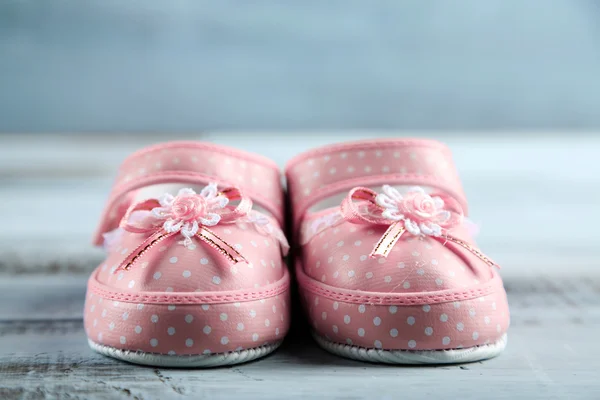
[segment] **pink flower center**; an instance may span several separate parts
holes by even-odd
[[[409,193],[404,198],[401,205],[404,210],[409,213],[412,218],[425,221],[434,219],[438,211],[434,201],[429,195],[422,193]]]
[[[197,195],[190,196],[186,196],[176,197],[173,202],[171,211],[175,219],[181,220],[185,222],[196,220],[204,215],[207,210],[207,203],[204,197]]]

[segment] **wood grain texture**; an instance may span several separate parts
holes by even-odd
[[[512,315],[507,351],[496,359],[468,365],[436,367],[395,367],[365,364],[335,357],[318,348],[297,317],[295,329],[278,352],[262,360],[234,367],[200,370],[158,369],[131,365],[98,355],[88,348],[81,318],[83,304],[85,277],[35,276],[29,275],[14,278],[0,286],[0,398],[163,399],[190,397],[234,399],[245,398],[276,399],[336,398],[340,399],[418,397],[480,399],[484,398],[573,399],[594,399],[600,397],[600,383],[597,378],[600,367],[600,353],[597,342],[600,331],[600,275],[563,279],[558,285],[542,279],[507,281]]]
[[[88,272],[103,258],[102,252],[89,246],[89,237],[106,197],[117,165],[127,154],[146,143],[165,140],[166,136],[116,137],[58,135],[37,137],[33,147],[29,136],[0,136],[0,218],[10,229],[0,230],[0,399],[241,399],[304,399],[308,398],[371,399],[421,398],[502,399],[599,399],[600,393],[599,373],[600,367],[600,273],[599,266],[600,253],[594,221],[600,221],[600,165],[593,161],[600,150],[600,137],[590,136],[569,139],[542,135],[531,139],[499,136],[454,135],[445,139],[453,150],[470,202],[474,222],[484,222],[477,244],[501,263],[510,304],[512,323],[507,351],[495,360],[458,366],[432,367],[395,367],[365,364],[338,358],[319,349],[311,339],[296,303],[292,332],[280,350],[263,360],[234,367],[203,370],[156,369],[131,365],[98,355],[88,348],[82,325],[82,308]],[[253,133],[188,135],[263,153],[281,165],[298,151],[326,143],[365,137],[396,136],[400,134],[375,132],[356,134],[296,134],[288,137]]]
[[[184,138],[206,140],[259,153],[271,158],[281,166],[299,152],[325,144],[365,138],[414,136],[415,132],[369,131],[326,133],[213,132],[183,135],[107,136],[99,135],[0,135],[0,197],[3,201],[0,216],[10,230],[0,230],[0,272],[20,273],[89,271],[101,261],[103,255],[91,247],[90,240],[119,164],[131,152],[150,143]],[[452,149],[470,204],[470,217],[482,227],[477,239],[480,247],[503,266],[503,274],[521,274],[542,269],[559,270],[566,264],[573,270],[585,271],[595,267],[600,256],[595,225],[586,221],[600,221],[600,163],[594,162],[600,149],[600,135],[579,136],[566,133],[551,135],[542,133],[530,137],[501,133],[492,135],[421,133],[417,135],[441,139]]]

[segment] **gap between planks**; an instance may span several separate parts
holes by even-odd
[[[61,398],[68,393],[71,398],[164,399],[188,396],[196,398],[247,398],[280,399],[283,392],[288,399],[323,398],[397,398],[399,392],[408,397],[461,398],[465,399],[526,397],[530,399],[577,398],[598,398],[600,391],[597,372],[600,368],[600,356],[596,342],[600,332],[600,300],[598,280],[592,277],[565,279],[558,285],[538,278],[507,281],[512,318],[507,351],[498,358],[484,362],[457,366],[431,367],[394,367],[366,364],[339,358],[322,351],[310,338],[300,314],[295,318],[295,327],[280,350],[265,359],[239,366],[204,370],[159,369],[131,365],[98,355],[88,348],[81,318],[85,288],[85,276],[33,276],[19,276],[0,284],[0,398]]]

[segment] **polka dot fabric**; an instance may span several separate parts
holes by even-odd
[[[437,141],[404,139],[406,140],[382,140],[329,146],[298,155],[288,163],[286,173],[296,222],[303,216],[307,209],[318,201],[331,195],[346,191],[367,182],[380,185],[400,180],[408,184],[429,185],[447,191],[457,199],[466,211],[468,205],[448,148]]]
[[[209,230],[244,256],[243,261],[235,263],[197,237],[192,237],[192,244],[184,246],[180,234],[166,238],[140,253],[128,269],[118,268],[125,259],[148,239],[148,234],[122,230],[116,242],[110,246],[105,260],[90,276],[84,312],[84,327],[91,343],[115,349],[169,356],[213,355],[250,350],[266,346],[273,349],[282,341],[289,328],[289,273],[283,261],[280,242],[271,234],[248,220],[212,225]],[[211,145],[185,142],[152,147],[134,154],[123,166],[115,187],[120,188],[129,181],[127,176],[139,169],[137,176],[146,175],[153,165],[162,170],[170,168],[169,180],[152,180],[152,184],[178,182],[178,174],[188,171],[216,175],[217,180],[234,177],[234,168],[244,177],[240,190],[254,200],[253,191],[261,191],[264,196],[280,186],[278,169],[258,157]],[[275,209],[281,215],[281,192],[265,200],[265,209]],[[264,216],[271,226],[279,226],[277,217]],[[103,221],[99,233],[116,224]],[[127,199],[129,192],[119,189],[114,192]],[[196,184],[204,183],[204,175],[198,175]],[[219,163],[226,167],[214,170]],[[109,214],[116,211],[108,206]]]
[[[102,244],[102,233],[115,229],[129,204],[127,194],[142,187],[160,183],[185,183],[190,182],[207,184],[213,181],[219,182],[221,186],[238,186],[258,204],[264,207],[281,223],[283,219],[283,194],[279,169],[275,163],[263,157],[223,146],[197,142],[171,142],[148,147],[133,154],[125,160],[121,166],[110,195],[94,240],[97,245]]]
[[[251,224],[241,224],[216,225],[210,229],[242,252],[248,261],[235,264],[231,264],[220,254],[198,239],[190,249],[178,244],[180,238],[174,237],[158,244],[152,251],[141,255],[131,270],[114,272],[126,256],[147,237],[141,234],[124,233],[121,244],[108,253],[107,258],[98,270],[97,281],[128,293],[147,292],[201,292],[243,290],[252,290],[283,280],[285,268],[278,241],[271,236],[259,233]],[[272,219],[271,223],[278,223]]]
[[[364,304],[351,304],[322,297],[305,291],[302,299],[312,326],[320,335],[331,341],[368,348],[412,350],[437,350],[458,349],[493,343],[499,340],[506,331],[509,323],[509,316],[505,309],[499,310],[506,302],[506,295],[502,292],[464,301],[450,302],[428,305],[405,306]]]
[[[503,340],[509,325],[509,312],[503,284],[497,272],[474,254],[452,243],[445,243],[428,236],[402,235],[386,258],[370,257],[371,252],[386,230],[388,226],[353,224],[347,220],[322,229],[302,246],[301,257],[297,262],[297,273],[303,304],[316,335],[331,342],[369,349],[431,351],[468,348],[496,343]],[[447,148],[437,142],[412,140],[384,141],[361,142],[318,149],[300,156],[288,166],[287,175],[295,193],[307,191],[308,196],[294,194],[294,207],[300,207],[301,215],[296,214],[298,232],[305,231],[336,211],[336,207],[316,212],[307,211],[325,198],[314,191],[330,196],[348,192],[353,186],[378,187],[382,173],[388,180],[384,183],[399,186],[420,184],[416,173],[425,177],[419,186],[436,188],[466,203]],[[451,235],[474,245],[467,229],[462,225],[451,229]],[[364,168],[358,174],[338,174],[360,166]],[[384,175],[391,170],[398,170],[398,175]],[[356,164],[357,156],[364,162]],[[369,166],[368,174],[363,166]]]
[[[430,237],[406,237],[392,249],[391,255],[386,258],[372,258],[368,256],[377,242],[388,227],[357,225],[346,222],[314,237],[303,249],[303,262],[305,274],[315,280],[334,286],[355,290],[364,290],[387,293],[415,293],[448,290],[456,288],[465,288],[492,279],[492,271],[486,264],[478,262],[473,266],[467,266],[462,258],[463,254],[457,254],[449,250],[445,245]],[[453,232],[459,235],[468,236],[463,227]],[[310,218],[304,223],[311,224]]]
[[[88,336],[93,342],[121,349],[169,355],[185,355],[216,354],[252,348],[281,341],[289,329],[289,291],[283,294],[255,301],[214,304],[188,304],[182,305],[148,304],[108,300],[93,293],[88,293],[85,305],[85,330]]]

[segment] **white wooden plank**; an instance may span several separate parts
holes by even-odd
[[[236,367],[200,371],[155,369],[130,365],[95,354],[88,348],[80,322],[59,320],[50,322],[0,323],[0,343],[4,350],[0,356],[0,377],[6,394],[44,392],[50,397],[67,394],[89,398],[108,395],[126,398],[129,394],[143,398],[175,397],[181,394],[198,396],[202,398],[254,398],[279,399],[284,392],[286,398],[396,398],[401,393],[408,398],[419,397],[480,399],[513,397],[533,399],[566,398],[596,398],[600,393],[600,384],[596,378],[599,366],[597,347],[598,327],[578,332],[563,325],[513,326],[509,345],[505,353],[496,359],[467,365],[423,368],[410,368],[370,365],[339,358],[322,351],[307,336],[289,338],[280,350],[268,358]]]
[[[569,324],[575,326],[590,323],[600,323],[600,271],[593,271],[586,275],[518,277],[506,279],[504,283],[507,290],[511,311],[511,323],[539,325],[543,322],[550,324]],[[0,321],[29,321],[55,319],[67,319],[72,320],[81,319],[87,280],[87,276],[82,274],[68,275],[42,275],[24,274],[0,279]],[[293,298],[294,305],[297,299]]]
[[[98,137],[42,136],[38,147],[29,145],[29,138],[0,136],[0,198],[4,199],[0,218],[11,229],[0,230],[0,398],[112,398],[169,399],[188,395],[194,398],[380,398],[417,397],[478,399],[483,398],[600,398],[597,372],[600,368],[600,349],[596,343],[600,332],[600,277],[597,268],[600,252],[592,221],[599,220],[600,166],[589,162],[600,149],[600,138],[590,137],[567,141],[542,136],[518,141],[457,135],[446,140],[453,148],[474,212],[474,220],[484,222],[479,244],[504,265],[502,272],[509,295],[512,324],[507,352],[497,359],[459,367],[399,368],[363,364],[334,357],[318,349],[310,339],[300,312],[295,313],[295,328],[280,351],[264,360],[242,366],[203,371],[163,370],[128,365],[97,355],[87,348],[81,319],[87,273],[102,259],[102,253],[87,243],[118,163],[131,150],[161,137],[124,138],[112,141]],[[280,165],[296,151],[328,142],[349,139],[350,135],[291,136],[269,147],[264,142],[276,143],[269,134],[238,135],[208,134],[204,137],[225,144],[234,144],[274,157]],[[515,217],[523,223],[515,229]],[[573,228],[572,221],[584,221]],[[374,132],[362,136],[382,136]]]
[[[532,138],[506,139],[501,135],[481,137],[475,134],[458,134],[443,138],[453,150],[471,205],[473,221],[482,224],[478,244],[504,266],[504,273],[520,273],[529,269],[559,270],[566,266],[584,271],[595,266],[600,256],[594,224],[584,222],[600,220],[600,164],[590,162],[600,150],[600,137],[592,135],[572,138],[568,142],[558,136],[538,135]],[[92,253],[89,240],[107,196],[111,181],[120,162],[126,155],[145,144],[175,137],[160,135],[120,137],[52,135],[34,137],[40,145],[31,147],[31,136],[9,135],[0,137],[0,198],[4,199],[0,216],[8,229],[0,231],[0,271],[15,273],[20,271],[61,270],[57,265],[72,265],[62,270],[72,271],[78,267],[86,272],[100,261],[101,253]],[[258,152],[272,158],[281,165],[298,152],[321,144],[360,138],[409,135],[389,132],[309,133],[280,134],[253,132],[237,133],[206,133],[202,135],[182,135],[188,138],[199,138]],[[439,133],[424,134],[420,136],[443,137]]]
[[[409,368],[365,364],[339,358],[320,350],[310,338],[300,314],[295,316],[295,328],[280,350],[266,359],[234,367],[205,370],[169,370],[134,366],[98,355],[88,348],[81,322],[84,282],[83,277],[43,276],[25,275],[0,283],[0,396],[30,398],[58,398],[67,394],[75,398],[132,398],[151,399],[178,398],[185,395],[197,398],[248,398],[279,399],[283,396],[292,399],[317,398],[397,398],[400,393],[407,398],[417,397],[478,399],[482,398],[575,399],[595,399],[600,395],[600,383],[596,377],[600,365],[600,349],[597,344],[600,328],[600,275],[565,279],[551,291],[545,279],[508,282],[512,319],[507,351],[497,359],[460,366]]]

